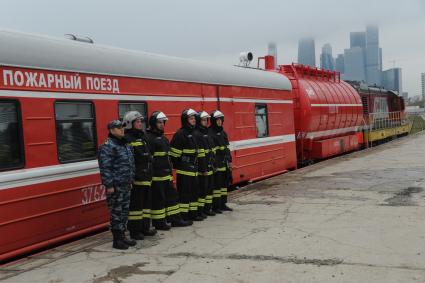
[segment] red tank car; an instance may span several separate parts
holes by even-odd
[[[361,99],[357,92],[351,86],[340,79],[339,73],[296,64],[279,66],[278,71],[288,77],[292,83],[294,99],[294,113],[295,129],[297,140],[297,154],[299,163],[304,164],[315,160],[322,159],[358,149],[362,139],[361,132],[361,126],[363,122],[363,112]]]

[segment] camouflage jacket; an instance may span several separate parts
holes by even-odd
[[[107,188],[113,187],[118,188],[122,186],[127,186],[134,181],[135,173],[135,165],[133,153],[131,147],[127,145],[125,139],[119,139],[111,135],[108,138],[100,148],[98,158],[100,173],[103,185]]]

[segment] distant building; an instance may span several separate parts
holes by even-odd
[[[364,32],[350,32],[350,48],[357,47],[366,48],[366,33]]]
[[[409,101],[408,100],[408,92],[402,92],[402,96],[405,102]]]
[[[312,67],[316,67],[315,48],[315,43],[314,39],[310,38],[299,39],[298,50],[298,63],[301,64],[307,65]]]
[[[364,82],[366,81],[365,67],[364,54],[364,49],[360,47],[355,47],[344,50],[344,72],[343,79],[346,80]]]
[[[276,43],[272,42],[271,41],[268,45],[268,55],[270,55],[274,56],[274,61],[276,68],[277,66],[277,48]]]
[[[328,43],[322,47],[322,52],[320,56],[320,68],[322,69],[335,71],[335,60],[333,57],[332,52],[332,48],[330,44]]]
[[[425,73],[421,73],[421,82],[422,96],[422,100],[424,100],[425,102]]]
[[[366,64],[366,81],[368,85],[382,86],[382,50],[379,46],[379,30],[377,26],[367,26],[366,31],[366,56],[365,60]]]
[[[339,73],[344,74],[345,71],[344,56],[343,54],[338,54],[338,55],[335,61],[335,67],[336,71],[341,72]]]
[[[395,91],[400,95],[402,95],[402,73],[401,68],[393,68],[391,69],[385,70],[383,73],[383,84],[384,88],[390,90]]]

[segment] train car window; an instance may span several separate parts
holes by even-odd
[[[143,122],[143,128],[146,129],[147,125],[147,107],[146,103],[134,102],[121,102],[123,103],[119,103],[119,118],[122,119],[123,119],[124,115],[129,111],[137,111],[142,114],[145,118]]]
[[[22,124],[21,122],[19,105],[17,101],[0,101],[0,170],[6,170],[20,168],[24,166],[24,156],[22,138]]]
[[[95,159],[97,154],[95,121],[93,104],[89,102],[56,102],[55,105],[56,129],[58,152],[58,158],[61,163],[73,162],[85,160]]]
[[[257,137],[259,138],[268,136],[268,130],[267,111],[267,105],[265,104],[256,104],[255,107],[255,116],[257,133]]]

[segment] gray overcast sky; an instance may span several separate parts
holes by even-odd
[[[0,27],[10,29],[62,37],[65,32],[89,36],[99,43],[163,54],[194,58],[229,65],[238,63],[239,51],[252,50],[257,57],[266,54],[268,41],[275,41],[278,45],[278,63],[290,63],[297,60],[297,44],[299,37],[312,36],[316,39],[316,60],[319,55],[321,47],[324,43],[330,42],[335,56],[349,46],[349,31],[362,31],[368,23],[378,24],[380,28],[380,44],[383,49],[383,59],[384,69],[394,66],[391,60],[396,60],[396,66],[403,67],[403,78],[404,90],[409,92],[409,96],[420,95],[420,73],[425,71],[425,0],[296,0],[265,0],[261,1],[239,0],[170,0],[140,1],[82,0],[65,1],[53,0],[0,0]]]

